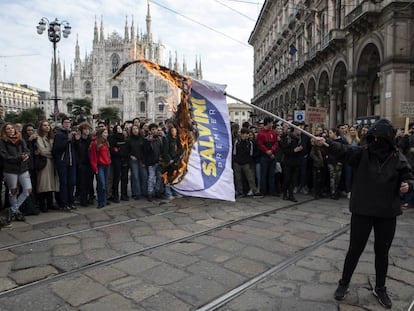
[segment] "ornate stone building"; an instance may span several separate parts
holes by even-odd
[[[170,115],[168,105],[178,104],[177,90],[169,85],[166,81],[147,69],[141,64],[133,65],[127,68],[119,78],[115,80],[111,79],[114,74],[123,64],[136,59],[144,59],[165,66],[183,74],[198,79],[202,79],[201,60],[196,60],[195,69],[191,71],[187,70],[185,59],[180,66],[176,52],[174,62],[170,52],[168,64],[165,63],[165,47],[160,41],[154,42],[152,34],[150,8],[148,3],[146,22],[146,34],[139,33],[135,28],[133,19],[129,28],[127,19],[125,25],[124,35],[122,36],[116,32],[111,33],[106,39],[104,33],[104,24],[102,19],[99,28],[95,19],[93,44],[92,51],[81,60],[80,47],[77,40],[75,51],[74,67],[70,69],[69,75],[58,61],[57,78],[58,98],[62,99],[59,103],[60,112],[67,112],[67,104],[74,99],[81,99],[86,98],[91,100],[93,104],[92,113],[97,114],[100,107],[114,107],[119,108],[123,121],[136,117],[147,118],[153,121],[160,121]],[[50,89],[54,89],[53,62],[52,62],[50,82]]]
[[[403,126],[404,120],[400,114],[400,102],[414,102],[414,7],[410,1],[378,0],[371,1],[349,0],[266,0],[248,42],[254,47],[254,95],[252,103],[286,118],[292,117],[294,110],[305,109],[305,105],[320,107],[326,107],[328,112],[325,125],[331,127],[343,122],[354,124],[358,117],[378,115],[389,119],[396,125]]]
[[[38,89],[25,85],[16,84],[4,82],[0,82],[0,119],[3,119],[6,114],[11,113],[19,113],[26,109],[39,107],[39,91]],[[42,109],[44,107],[40,107]]]
[[[252,108],[249,106],[238,102],[234,102],[232,103],[228,103],[228,106],[230,121],[236,123],[241,127],[244,122],[249,121],[253,121],[251,120]]]

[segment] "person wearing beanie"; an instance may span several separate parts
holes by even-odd
[[[400,193],[407,193],[413,191],[414,177],[407,159],[399,152],[395,145],[395,131],[389,120],[379,119],[369,129],[366,136],[367,144],[363,146],[350,146],[327,140],[322,137],[314,138],[313,143],[319,146],[324,146],[326,142],[330,147],[323,147],[327,153],[333,154],[343,162],[349,164],[353,169],[353,180],[349,206],[351,214],[350,242],[344,264],[343,272],[334,296],[338,300],[345,299],[351,278],[369,238],[372,227],[374,231],[374,239],[376,282],[373,294],[384,307],[391,308],[392,302],[388,295],[385,285],[388,267],[388,255],[394,236],[396,228],[396,217],[402,215]]]

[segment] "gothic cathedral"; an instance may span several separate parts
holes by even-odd
[[[170,116],[170,112],[168,108],[172,105],[177,105],[179,100],[177,89],[139,63],[128,67],[119,78],[113,81],[112,76],[122,65],[133,60],[142,58],[174,70],[182,74],[198,80],[202,78],[201,59],[196,60],[195,69],[189,72],[184,59],[181,67],[175,52],[174,64],[170,52],[168,64],[165,63],[165,46],[159,41],[154,43],[151,28],[151,21],[150,8],[148,3],[146,22],[146,34],[140,34],[135,32],[134,20],[129,29],[126,19],[124,38],[115,31],[105,39],[103,19],[99,30],[95,19],[93,45],[92,52],[82,60],[80,56],[80,48],[77,40],[76,44],[74,66],[68,75],[64,67],[62,75],[60,60],[58,63],[57,76],[58,97],[62,99],[59,103],[60,112],[67,112],[67,104],[74,99],[89,99],[92,103],[92,113],[97,114],[100,107],[115,107],[119,109],[121,119],[125,121],[138,117],[142,119],[148,119],[152,122],[158,122]],[[53,70],[51,70],[50,89],[53,89]]]

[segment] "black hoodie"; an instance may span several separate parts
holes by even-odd
[[[336,155],[341,162],[347,163],[353,167],[353,177],[350,204],[350,208],[351,212],[359,215],[383,218],[391,218],[401,214],[401,209],[400,188],[401,182],[407,182],[409,185],[409,191],[413,191],[414,181],[414,176],[408,163],[406,158],[394,148],[394,130],[391,124],[388,120],[382,119],[372,125],[368,134],[368,146],[355,146],[345,145],[335,142],[331,142],[329,147],[324,148],[327,152]]]

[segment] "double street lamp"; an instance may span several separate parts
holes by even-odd
[[[50,22],[47,18],[43,17],[40,21],[37,27],[37,33],[41,36],[47,27],[49,41],[53,43],[54,59],[53,57],[54,67],[54,116],[55,124],[57,121],[57,117],[59,113],[57,91],[57,72],[56,49],[56,44],[60,41],[62,34],[64,38],[68,38],[68,37],[71,32],[71,27],[68,21],[59,21],[56,17],[55,20]],[[63,30],[61,29],[63,25]]]

